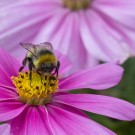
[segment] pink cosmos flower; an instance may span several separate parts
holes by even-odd
[[[35,42],[40,43],[45,41],[49,41],[54,45],[55,49],[58,49],[65,54],[68,54],[72,62],[76,63],[76,68],[80,68],[89,67],[93,61],[91,58],[91,54],[96,58],[103,61],[120,61],[121,63],[125,60],[130,56],[135,54],[135,45],[134,31],[135,27],[134,23],[135,17],[135,1],[133,0],[94,0],[21,0],[10,3],[6,5],[4,1],[0,8],[0,20],[1,24],[0,33],[0,46],[3,47],[14,54],[21,53],[15,50],[20,50],[19,45],[20,41],[25,42]]]
[[[12,57],[7,53],[1,50],[0,51],[0,73],[1,77],[0,78],[0,122],[5,122],[9,123],[11,127],[10,134],[15,135],[75,135],[117,135],[108,129],[88,118],[81,110],[84,110],[103,115],[113,118],[122,120],[126,120],[130,121],[135,119],[135,107],[134,105],[123,100],[111,97],[92,94],[70,94],[69,91],[75,89],[86,88],[90,88],[100,90],[112,87],[116,85],[120,80],[123,73],[123,69],[119,66],[112,63],[104,64],[98,66],[87,70],[83,70],[75,73],[66,77],[62,76],[71,66],[67,58],[59,53],[55,53],[60,61],[61,65],[59,73],[60,77],[57,81],[57,78],[53,76],[53,78],[46,76],[50,79],[44,79],[40,80],[40,76],[33,72],[31,84],[28,75],[29,72],[24,71],[24,73],[18,73],[18,69],[20,68],[20,64]],[[46,96],[44,99],[44,95]]]

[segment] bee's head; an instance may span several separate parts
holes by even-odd
[[[38,70],[45,73],[51,73],[53,71],[54,67],[55,67],[53,63],[42,63],[39,68]]]

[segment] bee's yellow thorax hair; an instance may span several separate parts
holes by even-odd
[[[57,62],[57,61],[56,57],[52,54],[47,54],[43,55],[39,56],[41,57],[37,57],[39,58],[33,61],[35,66],[37,65],[41,65],[40,64],[45,62],[47,63],[48,62],[49,63],[53,62],[53,63]]]

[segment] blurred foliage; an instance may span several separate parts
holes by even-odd
[[[89,90],[90,89],[80,90],[76,92],[79,93],[88,93],[95,94],[106,95],[115,97],[120,98],[124,100],[126,100],[134,104],[135,104],[135,58],[131,58],[127,60],[123,65],[124,70],[124,74],[122,79],[120,83],[116,86],[112,88],[105,90],[101,91]],[[126,121],[121,121],[113,119],[100,115],[94,114],[87,112],[88,116],[89,114],[91,118],[102,125],[105,125],[103,126],[107,127],[115,132],[119,135],[135,135],[135,121],[128,122]],[[73,93],[75,93],[74,91]]]

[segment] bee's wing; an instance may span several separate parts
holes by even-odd
[[[40,44],[43,48],[48,50],[53,51],[53,47],[51,43],[47,42],[42,43]]]
[[[39,46],[40,45],[35,45],[31,43],[20,43],[21,46],[27,50],[35,55],[36,55],[37,50]]]
[[[48,42],[45,42],[37,45],[30,43],[20,43],[23,48],[24,48],[35,55],[36,55],[38,51],[36,50],[41,49],[43,49],[47,50],[45,49],[52,51],[53,51],[53,49],[52,44]]]

